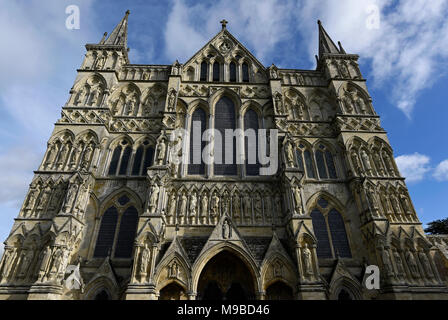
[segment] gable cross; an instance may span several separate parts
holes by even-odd
[[[220,22],[222,26],[222,29],[226,29],[226,26],[228,22],[228,21],[224,19],[221,21]]]

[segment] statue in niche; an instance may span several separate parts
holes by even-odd
[[[255,198],[254,196],[254,208],[255,218],[258,222],[259,221],[262,219],[262,200],[260,195],[259,194],[256,194]]]
[[[284,114],[285,112],[284,108],[281,94],[278,93],[275,97],[275,101],[276,111],[278,114]]]
[[[278,74],[276,68],[274,64],[273,63],[269,69],[271,79],[278,79]]]
[[[397,269],[397,274],[401,276],[405,274],[405,272],[403,262],[400,253],[395,249],[393,252],[393,254],[395,262]]]
[[[244,218],[246,219],[250,219],[252,215],[251,208],[251,199],[249,195],[250,194],[245,194],[243,198],[244,212]]]
[[[372,173],[372,168],[369,157],[367,153],[364,149],[361,149],[361,153],[360,151],[362,161],[368,175],[371,175]]]
[[[104,56],[100,56],[97,60],[96,67],[96,69],[102,69],[104,66],[106,60]]]
[[[156,163],[158,166],[163,165],[164,159],[165,159],[166,147],[165,138],[161,138],[157,146],[157,156]]]
[[[90,193],[90,186],[86,187],[85,186],[81,186],[77,202],[75,207],[78,217],[82,217],[82,214],[84,214],[86,205],[87,205],[89,193]]]
[[[223,239],[227,239],[231,238],[231,229],[229,223],[227,219],[225,219],[222,226],[222,235]]]
[[[297,186],[296,185],[293,189],[293,193],[295,202],[295,206],[296,212],[300,215],[304,214],[303,213],[302,204],[302,200],[300,188]]]
[[[222,201],[222,214],[225,215],[229,216],[230,214],[230,198],[227,192],[225,193],[224,193]]]
[[[57,149],[55,144],[53,144],[49,147],[49,151],[48,151],[46,160],[44,166],[45,169],[48,169],[54,162],[55,158],[57,154]]]
[[[94,151],[92,146],[90,145],[88,145],[84,152],[83,156],[82,157],[81,164],[81,168],[86,169],[87,169],[90,164],[91,159]]]
[[[18,277],[22,279],[26,277],[29,268],[31,263],[34,256],[34,251],[31,249],[24,249],[21,254],[20,257],[20,264],[18,268]]]
[[[358,105],[358,109],[361,114],[367,114],[368,112],[367,106],[364,100],[361,96],[357,95],[356,102],[357,107]]]
[[[283,270],[283,264],[278,260],[276,260],[273,265],[273,278],[282,277]]]
[[[266,217],[268,221],[270,221],[272,217],[272,197],[268,195],[263,199],[265,199],[264,204],[265,213],[265,217]]]
[[[396,176],[396,173],[391,161],[391,160],[387,152],[385,151],[383,151],[382,154],[383,159],[386,166],[387,170],[392,177]]]
[[[314,272],[313,271],[312,254],[309,248],[307,243],[305,243],[305,245],[303,249],[302,248],[302,253],[304,265],[304,274],[308,276],[313,275]]]
[[[201,216],[203,222],[204,222],[207,216],[208,212],[208,197],[206,193],[204,193],[201,198],[201,212],[200,216]]]
[[[390,200],[393,209],[396,214],[401,214],[401,211],[400,206],[398,202],[397,197],[396,198],[395,194],[391,194],[390,196]]]
[[[431,279],[432,278],[434,277],[430,262],[427,256],[423,251],[419,251],[418,254],[419,259],[423,267],[423,269],[427,277]]]
[[[286,156],[288,167],[294,168],[294,153],[293,146],[291,142],[287,142],[286,147]]]
[[[159,192],[160,190],[158,185],[156,184],[154,184],[151,189],[151,194],[149,204],[149,212],[151,213],[155,213],[157,209],[158,202],[159,196]]]
[[[179,266],[177,262],[176,261],[172,261],[174,262],[168,267],[169,274],[169,278],[178,278],[179,276]]]
[[[278,194],[276,194],[274,200],[275,206],[275,210],[280,218],[284,216],[284,213],[282,209],[282,200],[280,195]]]
[[[35,206],[37,198],[40,192],[38,188],[40,187],[38,186],[34,187],[36,188],[31,188],[28,195],[25,206],[25,210],[31,213],[32,213],[33,210]]]
[[[406,255],[405,257],[409,268],[413,277],[416,278],[420,278],[420,277],[417,264],[413,253],[409,250],[406,251]]]
[[[52,191],[52,190],[48,185],[43,191],[39,200],[39,202],[37,206],[37,210],[42,211],[44,210],[50,198]]]
[[[177,59],[173,64],[171,68],[171,75],[178,75],[180,74],[180,70],[181,66],[179,62],[178,61]]]
[[[190,201],[189,212],[189,217],[192,218],[196,217],[197,211],[197,196],[195,190],[191,195]]]
[[[87,90],[89,90],[85,87],[82,87],[78,92],[75,99],[74,104],[76,106],[83,104],[86,100],[87,96]]]
[[[401,194],[400,196],[401,202],[403,206],[404,212],[409,215],[412,214],[411,206],[408,198],[405,194]]]
[[[375,198],[375,195],[373,190],[369,188],[369,189],[366,190],[366,193],[367,199],[369,203],[371,208],[374,212],[378,210],[378,206],[377,202]]]
[[[339,72],[343,79],[344,78],[349,79],[351,78],[346,64],[344,63],[346,62],[341,62],[338,64],[339,70]]]
[[[179,217],[184,217],[186,215],[187,207],[187,203],[188,199],[186,195],[186,194],[185,190],[182,194],[181,199],[181,204],[179,213]]]
[[[174,192],[174,190],[170,195],[169,199],[169,203],[167,215],[169,217],[173,217],[175,215],[176,211],[176,196]]]
[[[136,98],[135,94],[132,94],[127,100],[125,112],[123,113],[128,116],[132,116],[134,113],[136,106],[137,99]]]
[[[59,169],[63,169],[65,162],[67,158],[68,154],[70,150],[70,149],[69,145],[62,144],[61,149],[59,156],[59,159],[57,164]]]
[[[239,219],[241,215],[240,198],[236,193],[234,196],[233,194],[232,204],[233,218],[235,219]]]
[[[91,105],[94,106],[98,106],[100,102],[99,100],[100,94],[101,93],[99,88],[96,88],[93,92],[91,101]]]
[[[391,258],[389,252],[387,248],[383,248],[381,251],[381,255],[383,266],[386,272],[386,275],[389,276],[389,277],[394,275],[394,273]]]
[[[59,210],[60,206],[60,204],[64,190],[63,186],[60,184],[55,187],[53,197],[52,195],[48,209],[49,212],[56,212]]]
[[[351,155],[353,166],[353,168],[355,172],[355,174],[359,175],[362,173],[362,169],[359,157],[356,151],[354,150],[352,150]]]
[[[172,89],[169,94],[168,101],[168,107],[167,111],[169,112],[173,112],[175,108],[176,98],[176,90]]]
[[[17,248],[9,246],[5,246],[5,250],[2,259],[2,264],[0,268],[1,272],[1,282],[3,282],[7,281],[10,275],[10,271],[13,263],[17,255]]]
[[[123,109],[125,103],[125,99],[123,95],[120,95],[113,103],[112,111],[113,115],[118,115],[120,114],[122,109]]]
[[[143,283],[143,281],[147,274],[147,271],[150,258],[150,251],[146,243],[141,253],[140,258],[139,270],[139,274]]]
[[[78,159],[78,158],[80,154],[80,148],[74,148],[73,153],[72,151],[71,158],[69,164],[69,166],[71,169],[75,169]],[[82,149],[82,146],[81,147]]]
[[[58,274],[61,267],[62,262],[63,258],[63,251],[58,247],[55,251],[52,258],[51,268],[50,269],[49,276],[50,280],[55,280]]]
[[[77,193],[78,189],[78,185],[76,183],[72,183],[69,188],[66,195],[64,207],[64,212],[67,213],[70,211],[76,198]]]
[[[220,200],[219,195],[218,197],[216,190],[213,194],[211,201],[211,212],[210,214],[212,218],[219,216],[219,204]]]
[[[47,269],[48,264],[51,257],[51,253],[52,251],[50,247],[51,246],[47,246],[41,251],[39,259],[40,262],[38,274],[38,279],[41,280],[44,276]]]
[[[354,112],[354,103],[352,98],[350,94],[350,91],[346,91],[343,98],[343,103],[345,107],[347,113],[349,114],[353,114]]]
[[[379,155],[378,152],[374,151],[372,154],[373,159],[378,172],[379,177],[380,176],[384,176],[384,169]]]

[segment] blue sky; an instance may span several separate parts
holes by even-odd
[[[170,64],[176,59],[183,63],[221,29],[219,21],[224,18],[229,21],[228,28],[265,66],[273,63],[282,68],[314,69],[317,50],[317,19],[321,20],[334,41],[340,40],[347,52],[359,54],[361,70],[366,80],[376,109],[389,136],[401,172],[406,178],[413,202],[423,223],[448,216],[444,201],[448,194],[447,108],[448,94],[447,74],[448,52],[448,0],[367,1],[349,0],[334,1],[330,0],[239,0],[191,1],[187,0],[155,1],[141,0],[125,1],[61,0],[0,0],[0,35],[3,45],[0,54],[0,180],[4,188],[0,189],[0,240],[6,238],[23,200],[33,173],[40,163],[54,124],[60,115],[60,108],[65,102],[85,53],[84,44],[98,42],[105,31],[111,32],[128,8],[131,12],[129,19],[129,41],[131,63]],[[65,7],[76,4],[80,9],[80,30],[67,30]]]

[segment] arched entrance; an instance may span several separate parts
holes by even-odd
[[[179,285],[173,282],[164,287],[164,288],[160,290],[160,293],[159,300],[185,300],[186,296],[183,288]]]
[[[291,287],[280,281],[277,281],[269,286],[266,290],[266,299],[269,300],[293,300],[293,292],[291,288]]]
[[[250,300],[255,299],[254,280],[251,272],[241,259],[229,251],[224,251],[219,253],[208,262],[203,269],[199,278],[197,291],[198,293],[198,299],[207,300]]]

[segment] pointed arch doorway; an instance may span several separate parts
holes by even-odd
[[[251,300],[255,299],[254,280],[252,273],[243,261],[237,256],[231,252],[225,250],[219,253],[207,262],[200,275],[198,283],[198,298],[202,300]]]

